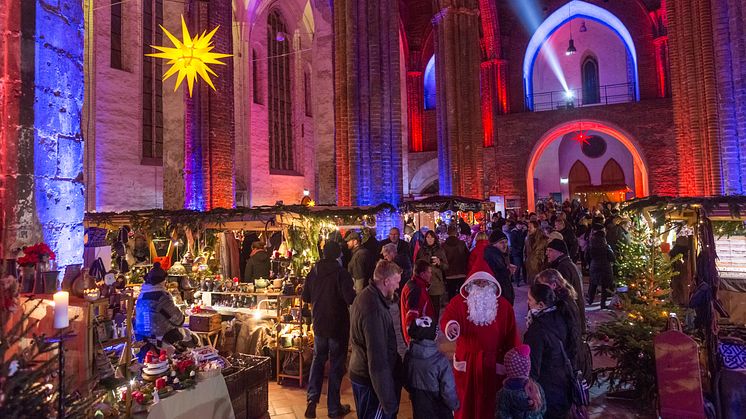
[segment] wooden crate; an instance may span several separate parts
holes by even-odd
[[[222,316],[218,313],[214,313],[210,314],[204,313],[200,313],[196,314],[189,315],[189,330],[197,332],[210,332],[222,329],[221,328],[221,322]]]

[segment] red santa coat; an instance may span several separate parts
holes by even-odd
[[[498,309],[495,321],[489,325],[479,326],[468,320],[467,302],[463,296],[457,295],[450,301],[441,319],[441,328],[444,332],[449,322],[457,322],[460,327],[460,334],[456,341],[456,350],[453,364],[455,380],[461,408],[455,412],[455,419],[495,418],[496,393],[501,387],[505,376],[497,374],[497,363],[502,365],[505,353],[520,344],[513,308],[506,299],[499,297]]]
[[[427,289],[428,285],[420,276],[416,275],[402,288],[400,307],[402,330],[405,342],[409,346],[410,340],[408,333],[408,327],[414,319],[426,316],[433,318],[435,317],[435,312],[430,300]]]

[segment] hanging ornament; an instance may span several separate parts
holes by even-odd
[[[174,74],[178,72],[176,83],[174,89],[176,91],[186,76],[190,98],[192,94],[194,82],[198,75],[214,90],[216,90],[209,75],[218,76],[208,65],[212,64],[223,65],[227,64],[218,60],[233,55],[211,52],[214,48],[211,39],[220,26],[215,28],[209,33],[204,32],[200,35],[196,35],[192,38],[185,23],[183,16],[181,16],[183,42],[178,39],[162,26],[160,26],[163,31],[173,43],[174,47],[156,46],[151,45],[151,47],[162,52],[144,55],[170,60],[166,63],[172,66],[164,73],[162,80],[166,80]]]
[[[582,130],[583,129],[581,129],[576,136],[573,137],[573,141],[576,141],[581,147],[584,145],[588,145],[590,144],[589,140],[590,136],[586,133],[584,134]]]

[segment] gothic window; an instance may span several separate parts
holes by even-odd
[[[295,171],[292,120],[292,107],[290,42],[288,39],[286,26],[279,12],[275,10],[269,14],[267,24],[268,58],[268,106],[269,128],[269,149],[270,170],[281,171]]]
[[[568,177],[569,189],[570,196],[575,196],[579,187],[591,185],[591,181],[590,174],[586,166],[579,160],[577,160],[570,169]]]
[[[110,41],[110,67],[117,69],[123,69],[122,56],[122,31],[123,27],[122,20],[122,0],[111,0],[111,6],[110,10],[111,14]]]
[[[162,45],[162,37],[159,25],[163,25],[163,0],[143,0],[143,73],[142,77],[143,87],[143,96],[142,153],[143,161],[153,164],[162,164],[163,150],[163,120],[162,73],[162,67],[161,60],[151,57],[144,56],[144,54],[153,52],[150,45]]]
[[[261,88],[261,82],[260,73],[259,69],[260,65],[256,51],[257,50],[252,50],[251,56],[252,62],[252,90],[253,102],[257,104],[263,104],[263,100]]]
[[[625,184],[625,178],[623,170],[616,160],[612,158],[607,162],[602,171],[602,184],[608,184],[621,185]]]
[[[600,94],[599,77],[598,64],[595,58],[591,57],[587,57],[584,61],[582,67],[583,89],[583,105],[600,103]]]
[[[435,68],[435,55],[433,55],[429,61],[426,67],[423,79],[424,79],[424,95],[425,109],[435,109],[436,105],[436,91]]]

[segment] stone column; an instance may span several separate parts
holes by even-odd
[[[484,198],[484,189],[482,147],[484,133],[482,127],[480,93],[480,75],[479,10],[477,0],[434,0],[435,18],[434,16],[437,90],[437,104],[436,108],[438,139],[438,150],[440,181],[440,193],[444,195],[458,195],[477,198]]]
[[[480,0],[479,4],[482,29],[482,61],[480,69],[482,108],[482,116],[484,135],[483,146],[490,147],[497,143],[496,118],[500,115],[508,114],[507,79],[507,61],[502,58],[499,24],[495,2],[490,0]]]
[[[62,0],[52,3],[40,0],[8,3],[0,11],[0,87],[0,229],[0,259],[15,259],[21,247],[45,241],[56,254],[60,269],[82,263],[84,198],[83,171],[83,139],[81,131],[81,120],[84,96],[84,15],[81,0]]]
[[[407,107],[409,135],[409,150],[413,152],[419,152],[424,150],[423,143],[424,94],[424,84],[421,57],[421,51],[410,50],[409,55],[409,64],[406,76]]]
[[[718,124],[718,99],[713,30],[718,31],[713,26],[710,0],[667,0],[667,8],[670,58],[671,66],[671,81],[677,148],[680,156],[679,173],[680,184],[679,191],[680,195],[701,196],[720,194],[722,190],[719,129]]]
[[[334,2],[335,82],[335,133],[337,176],[337,199],[339,205],[367,205],[385,202],[398,206],[403,192],[402,177],[401,79],[400,74],[399,12],[398,0],[340,0]],[[385,227],[379,226],[379,232]]]
[[[187,89],[183,89],[186,99],[185,136],[185,166],[184,170],[185,192],[185,207],[200,210],[208,210],[219,207],[230,208],[234,206],[234,183],[233,162],[235,151],[234,128],[233,64],[234,56],[223,60],[227,64],[210,67],[218,74],[212,78],[216,90],[212,90],[205,82],[200,81],[195,85],[193,97],[189,98]],[[189,8],[190,12],[187,23],[193,33],[209,31],[219,25],[221,27],[213,37],[215,52],[232,53],[232,3],[228,0],[215,0],[210,2],[192,1]]]
[[[746,106],[746,0],[719,0],[711,2],[712,7],[717,80],[721,143],[722,174],[723,178],[722,192],[728,194],[746,194],[746,117],[744,113]]]

